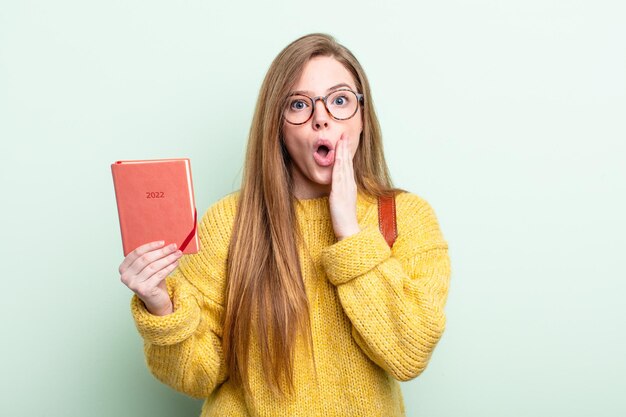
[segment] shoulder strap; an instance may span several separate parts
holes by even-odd
[[[396,209],[395,204],[395,195],[385,197],[379,197],[378,200],[379,228],[390,248],[392,247],[397,237]]]

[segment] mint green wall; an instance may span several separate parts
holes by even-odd
[[[368,72],[383,130],[387,157],[395,184],[425,197],[435,207],[454,262],[446,331],[425,374],[403,386],[408,417],[623,416],[626,366],[625,252],[626,174],[626,7],[622,1],[445,1],[433,2],[315,1],[311,2],[123,1],[6,1],[0,1],[0,144],[2,256],[0,416],[198,417],[201,403],[178,394],[154,379],[144,365],[141,342],[129,314],[130,291],[121,284],[117,270],[123,256],[109,164],[118,159],[191,157],[198,210],[204,212],[214,201],[237,187],[253,108],[261,81],[273,57],[290,41],[312,31],[330,32],[354,52]]]

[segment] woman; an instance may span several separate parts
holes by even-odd
[[[141,246],[127,256],[120,266],[121,279],[135,294],[130,304],[135,322],[144,342],[148,367],[159,380],[193,397],[206,398],[201,416],[405,416],[399,381],[411,380],[424,369],[444,329],[450,265],[446,244],[431,206],[422,198],[392,187],[383,155],[381,136],[366,76],[354,55],[328,35],[314,33],[291,42],[273,61],[261,88],[250,132],[241,190],[223,198],[207,210],[199,224],[200,252],[183,256],[173,247],[162,247],[157,241]],[[378,228],[377,196],[396,195],[398,237],[391,250]]]

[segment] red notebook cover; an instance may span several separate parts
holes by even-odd
[[[116,161],[111,166],[120,225],[124,256],[126,256],[139,246],[153,241],[164,240],[166,245],[174,242],[185,254],[198,252],[197,219],[190,162],[189,158],[175,158],[173,159],[137,160]]]

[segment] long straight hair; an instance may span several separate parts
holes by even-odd
[[[310,328],[309,307],[299,261],[297,245],[302,236],[296,218],[292,172],[292,161],[283,142],[283,111],[288,94],[298,80],[306,63],[313,57],[322,56],[333,57],[351,73],[358,91],[364,95],[362,106],[363,129],[353,163],[358,191],[374,197],[392,194],[400,190],[393,188],[384,158],[380,128],[374,109],[368,81],[362,67],[352,53],[329,35],[316,33],[299,38],[282,50],[272,63],[261,86],[250,130],[240,192],[227,263],[227,297],[223,336],[223,348],[230,377],[236,383],[242,385],[247,395],[251,395],[249,369],[249,351],[252,337],[256,337],[260,351],[263,375],[267,385],[275,395],[284,397],[287,390],[290,395],[294,390],[293,372],[296,340],[298,335],[302,335],[311,355],[312,340]]]

